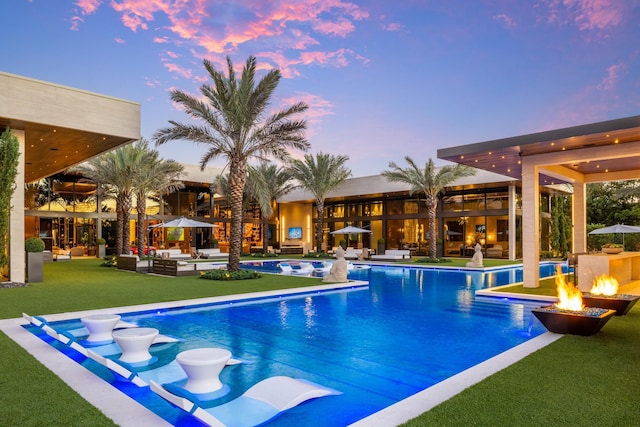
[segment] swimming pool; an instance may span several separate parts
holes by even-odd
[[[544,332],[543,328],[531,314],[529,309],[541,304],[521,301],[505,301],[475,297],[475,290],[521,280],[521,268],[498,269],[491,272],[416,268],[372,266],[370,270],[351,271],[350,278],[370,281],[370,286],[340,291],[306,294],[262,300],[249,300],[160,311],[123,314],[123,320],[143,326],[157,327],[163,334],[182,338],[181,342],[161,346],[152,352],[158,364],[169,363],[179,351],[204,346],[226,348],[245,363],[224,369],[221,380],[230,387],[231,392],[216,404],[233,399],[259,380],[276,375],[286,375],[307,379],[340,391],[342,395],[318,399],[290,410],[269,424],[275,426],[310,425],[345,426]],[[113,382],[122,390],[175,425],[194,425],[194,421],[150,392],[125,383]],[[109,382],[113,377],[91,361],[79,361]],[[72,329],[80,326],[79,321],[56,322],[55,327]],[[555,264],[542,264],[541,277],[552,275]]]

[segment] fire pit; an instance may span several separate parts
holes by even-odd
[[[592,335],[598,332],[617,311],[609,309],[587,307],[580,311],[559,309],[554,305],[550,306],[537,308],[532,310],[533,313],[551,333],[568,334],[588,336]]]
[[[597,307],[615,310],[618,316],[625,315],[635,304],[640,297],[636,295],[620,294],[618,292],[619,285],[616,279],[609,276],[603,275],[598,277],[590,291],[582,295],[583,300],[585,307]]]
[[[566,282],[559,265],[556,276],[556,284],[559,302],[551,306],[537,308],[532,310],[533,314],[538,318],[549,331],[556,333],[589,336],[597,333],[616,312],[616,310],[604,308],[590,307],[584,307],[581,291],[571,283]]]

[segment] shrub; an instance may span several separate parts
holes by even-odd
[[[204,279],[213,280],[220,280],[227,281],[238,280],[257,279],[263,276],[256,271],[250,270],[241,270],[232,272],[227,270],[216,269],[201,273],[200,278]]]
[[[96,239],[96,244],[99,245],[104,245],[106,244],[106,240],[103,238],[100,238]]]
[[[302,256],[304,257],[303,258],[325,259],[331,259],[332,257],[330,254],[326,253],[308,253]]]
[[[37,237],[32,237],[25,240],[25,251],[28,252],[43,252],[45,248],[45,244],[43,240]]]
[[[430,264],[447,263],[451,262],[452,261],[446,258],[420,258],[415,260],[416,263],[426,263]]]

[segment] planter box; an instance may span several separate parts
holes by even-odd
[[[583,312],[573,312],[557,309],[553,306],[548,306],[531,310],[533,313],[551,333],[568,334],[588,336],[593,335],[601,329],[616,312],[615,310],[594,308],[589,308]],[[595,313],[593,314],[584,314],[586,313]]]
[[[43,272],[44,256],[43,252],[26,252],[26,281],[30,283],[39,282],[43,282]]]
[[[624,251],[624,248],[602,248],[602,252],[608,254],[618,254]]]
[[[618,294],[608,297],[609,296],[592,295],[589,293],[583,293],[582,299],[585,306],[588,307],[596,307],[615,310],[617,316],[621,316],[627,314],[630,309],[635,305],[640,296],[625,294]]]

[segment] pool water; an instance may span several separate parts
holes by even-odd
[[[490,272],[408,267],[372,266],[370,270],[351,270],[349,278],[369,281],[370,285],[341,291],[322,292],[277,298],[261,299],[122,315],[122,320],[159,329],[162,334],[180,338],[179,343],[165,344],[151,349],[157,365],[170,363],[180,351],[201,347],[219,347],[227,349],[244,363],[225,368],[219,378],[232,390],[225,397],[210,403],[215,406],[237,397],[252,385],[270,376],[283,375],[307,379],[343,393],[313,400],[287,411],[271,422],[269,426],[345,426],[410,396],[466,369],[545,332],[544,328],[529,311],[541,303],[475,297],[476,290],[522,280],[522,268],[506,268]],[[112,375],[90,360],[79,360],[87,367],[175,425],[184,426],[199,424],[145,388],[114,380]],[[555,264],[541,264],[541,277],[554,275]],[[71,329],[81,326],[79,321],[57,322],[53,327]]]

